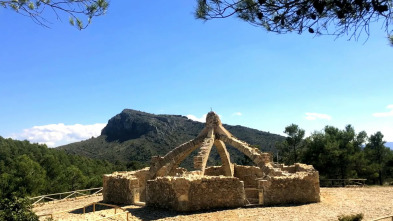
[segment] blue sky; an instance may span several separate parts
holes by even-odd
[[[63,21],[58,21],[50,12],[46,15],[52,23],[48,29],[37,25],[27,18],[5,9],[0,10],[1,43],[0,58],[0,136],[46,143],[50,146],[56,146],[98,135],[109,119],[126,108],[134,109],[156,114],[177,114],[200,118],[212,108],[220,115],[224,123],[245,126],[283,135],[284,127],[295,122],[309,134],[328,125],[344,128],[348,124],[352,124],[357,132],[365,130],[369,135],[381,130],[387,141],[393,142],[393,48],[389,46],[385,34],[378,24],[373,25],[370,38],[365,42],[366,35],[358,41],[348,41],[346,36],[336,39],[330,36],[315,37],[308,33],[278,35],[253,26],[234,18],[204,22],[194,19],[193,13],[196,1],[175,0],[171,1],[156,0],[153,4],[140,1],[112,1],[106,15],[95,19],[87,29],[79,31],[68,24],[68,17],[63,17]]]

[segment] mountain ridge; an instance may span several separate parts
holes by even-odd
[[[204,123],[191,120],[184,116],[163,114],[158,115],[130,109],[124,109],[122,112],[109,119],[108,124],[103,128],[100,136],[83,141],[58,147],[69,153],[81,155],[99,159],[103,159],[111,161],[132,162],[136,161],[146,163],[150,162],[151,156],[158,155],[162,156],[179,145],[190,140],[195,138],[204,127]],[[275,152],[275,143],[284,140],[283,136],[278,135],[238,125],[234,126],[224,124],[224,127],[236,137],[247,142],[252,145],[257,145],[264,152]],[[238,163],[246,161],[243,154],[229,146],[228,151],[230,152],[232,161]],[[211,156],[209,159],[210,164],[217,165],[220,158],[213,147]],[[189,167],[192,163],[192,159],[187,159],[184,166]],[[191,158],[196,154],[192,153]]]

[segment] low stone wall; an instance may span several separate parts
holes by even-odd
[[[147,182],[147,192],[146,202],[148,206],[164,208],[179,211],[192,211],[216,208],[229,208],[240,207],[245,204],[245,200],[244,183],[237,178],[232,177],[214,176],[206,176],[202,177],[197,176],[193,177],[160,177]]]
[[[285,164],[281,164],[275,165],[283,171],[289,173],[304,172],[313,171],[314,169],[312,165],[308,165],[299,163],[295,163],[295,164],[289,166],[283,165]]]
[[[146,183],[149,176],[149,168],[143,168],[145,169],[135,171],[123,172],[115,172],[111,174],[107,174],[103,176],[103,200],[104,202],[120,204],[133,204],[140,201],[145,201],[146,191]]]
[[[139,183],[138,179],[125,173],[116,173],[108,175],[104,175],[103,180],[103,201],[108,203],[123,204],[132,204],[140,199],[139,194]]]
[[[175,169],[176,175],[174,176],[159,177],[149,181],[149,168],[136,171],[126,172],[118,172],[108,175],[104,175],[103,196],[104,202],[119,204],[132,204],[145,201],[147,205],[157,207],[170,209],[180,211],[192,211],[215,208],[230,208],[243,206],[249,203],[269,206],[276,205],[312,203],[320,201],[319,176],[318,172],[312,166],[303,164],[295,164],[290,166],[268,163],[263,167],[234,165],[234,177],[230,177],[222,176],[223,170],[222,166],[218,166],[206,168],[205,172],[206,176],[201,176],[200,171],[192,171],[188,172],[182,168]]]
[[[207,167],[205,170],[205,175],[208,176],[217,176],[224,175],[224,170],[222,166],[210,166],[212,167]]]
[[[312,166],[303,164],[296,164],[294,165],[283,169],[283,174],[280,176],[267,176],[266,179],[258,181],[258,188],[260,192],[259,203],[263,205],[273,205],[296,204],[311,203],[320,202],[320,197],[319,174]]]
[[[234,168],[234,177],[236,177],[243,181],[244,181],[244,186],[247,187],[253,187],[257,188],[258,184],[256,179],[263,177],[263,172],[260,167],[254,166],[247,166],[232,164]],[[206,176],[222,176],[224,175],[224,171],[222,166],[212,166],[206,168],[205,173]]]
[[[149,176],[149,169],[148,167],[141,170],[133,171],[134,172],[133,175],[134,176],[138,179],[139,183],[139,193],[140,197],[139,201],[144,202],[146,197],[146,185],[147,181],[150,177]]]
[[[236,165],[235,163],[234,172],[234,176],[245,182],[244,183],[245,187],[255,187],[255,189],[258,185],[258,183],[256,179],[261,178],[263,175],[262,169],[256,166],[250,166]]]

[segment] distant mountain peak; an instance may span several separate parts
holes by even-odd
[[[170,131],[172,127],[176,126],[175,121],[184,121],[189,119],[185,116],[177,115],[158,115],[135,110],[131,109],[125,109],[120,113],[113,117],[109,120],[107,125],[102,130],[101,135],[106,136],[108,141],[118,141],[123,142],[128,140],[133,139],[139,138],[144,135],[155,136],[158,134],[158,131]]]

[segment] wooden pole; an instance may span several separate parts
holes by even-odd
[[[96,203],[94,201],[93,206],[93,212],[95,212],[96,207]]]

